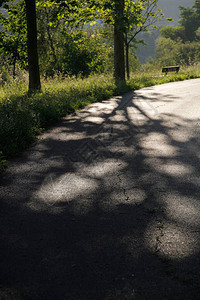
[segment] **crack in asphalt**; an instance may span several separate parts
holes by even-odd
[[[161,239],[164,235],[163,229],[164,225],[162,221],[158,220],[157,222],[158,222],[157,228],[159,231],[159,233],[156,237],[155,253],[156,253],[160,252],[161,246],[162,248],[162,243]]]
[[[172,264],[169,259],[163,257],[161,251],[163,244],[162,239],[164,236],[165,235],[164,232],[163,227],[164,229],[164,222],[161,220],[157,220],[157,226],[156,226],[159,231],[159,234],[156,235],[155,256],[159,259],[162,264],[163,268],[163,272],[170,278],[173,280],[175,280],[181,284],[185,286],[190,286],[195,287],[193,286],[199,287],[199,283],[194,281],[193,277],[191,273],[192,272],[188,272],[186,276],[184,277],[178,274],[176,269]]]
[[[130,197],[127,195],[125,187],[123,190],[124,192],[125,200],[128,201],[130,200]]]
[[[124,188],[122,182],[123,184],[123,181],[120,176],[120,174],[117,174],[118,182],[119,183],[121,188],[123,192],[123,194],[125,198],[126,201],[129,201],[130,199],[130,198],[127,194],[126,188]]]

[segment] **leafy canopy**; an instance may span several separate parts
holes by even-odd
[[[78,26],[91,23],[89,24],[93,25],[99,21],[102,21],[108,24],[114,24],[116,17],[120,17],[121,21],[120,24],[121,30],[125,31],[129,28],[135,23],[140,21],[141,12],[144,8],[143,6],[144,0],[140,1],[124,0],[124,9],[123,13],[119,12],[116,5],[118,1],[114,0],[87,0],[80,1],[69,0],[65,1],[61,0],[38,0],[36,5],[46,6],[50,7],[53,6],[58,8],[57,16],[55,16],[55,21],[56,23],[56,18],[61,19],[65,19],[67,24],[71,24],[74,26]]]
[[[7,11],[6,9],[6,14],[3,12],[0,13],[0,22],[2,29],[0,32],[0,54],[4,57],[6,57],[11,64],[18,62],[23,69],[27,64],[26,34],[27,30],[26,23],[26,17],[24,1],[20,1],[15,4],[13,0],[9,5]]]

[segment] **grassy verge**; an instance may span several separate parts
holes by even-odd
[[[199,67],[183,69],[179,74],[167,76],[160,76],[160,72],[148,73],[142,73],[134,74],[126,84],[116,84],[111,75],[94,76],[86,79],[63,79],[59,78],[42,82],[43,92],[34,95],[30,97],[27,96],[27,83],[23,82],[15,82],[10,85],[6,85],[0,88],[0,172],[6,168],[6,158],[15,155],[27,147],[43,130],[47,126],[57,121],[66,115],[91,103],[107,99],[113,96],[125,93],[131,90],[134,90],[149,86],[170,82],[200,77],[200,65]]]

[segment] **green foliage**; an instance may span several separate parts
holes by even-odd
[[[58,64],[60,64],[61,71],[65,74],[79,76],[77,75],[87,76],[93,73],[99,73],[103,72],[108,52],[104,43],[103,45],[100,33],[95,32],[91,32],[88,30],[80,30],[70,32],[64,29],[61,36],[62,40],[62,48],[60,51],[59,60]]]
[[[157,57],[161,65],[191,65],[195,64],[200,61],[200,43],[195,41],[182,43],[183,42],[179,41],[176,42],[168,38],[159,38],[157,41]]]
[[[51,26],[56,26],[57,21],[60,20],[64,20],[67,25],[69,26],[78,27],[81,25],[87,24],[91,21],[94,21],[97,14],[96,10],[96,6],[98,2],[91,0],[88,1],[84,0],[80,1],[72,0],[63,1],[61,0],[37,0],[37,6],[40,7],[46,7],[51,8],[54,10],[55,14],[50,23]]]
[[[140,1],[135,1],[139,3],[140,3],[141,7],[142,8],[138,14],[137,18],[137,22],[133,22],[131,19],[131,23],[128,29],[128,32],[132,31],[132,35],[138,32],[144,31],[142,32],[148,31],[154,27],[158,20],[161,20],[164,16],[164,15],[158,5],[158,0],[142,0]]]
[[[183,26],[179,26],[175,27],[171,25],[167,25],[167,26],[161,28],[160,33],[161,37],[165,38],[169,38],[174,41],[180,41],[184,40],[185,36],[185,31]]]
[[[162,38],[162,37],[158,39],[156,43],[157,43],[156,51],[157,53],[157,58],[159,61],[161,65],[174,65],[176,64],[175,53],[176,55],[176,50],[178,47],[178,46],[177,42],[174,41],[169,38]]]
[[[129,49],[131,44],[136,49],[138,45],[144,43],[144,40],[138,40],[137,37],[140,32],[150,32],[151,29],[156,27],[155,25],[157,21],[162,19],[164,16],[161,9],[158,8],[158,0],[144,0],[142,1],[138,1],[141,5],[141,11],[137,14],[137,20],[132,20],[130,17],[124,36],[124,40],[126,51],[126,64],[127,78],[131,77],[130,76],[129,71]]]
[[[200,4],[200,0],[195,0],[194,4],[191,8],[189,7],[186,8],[181,6],[180,9],[180,17],[179,26],[175,27],[169,25],[162,28],[160,32],[162,37],[167,38],[169,38],[175,41],[180,40],[182,40],[182,42],[192,41],[196,40],[197,35],[196,34],[200,25],[200,8],[199,10]]]
[[[0,66],[0,85],[5,85],[3,84],[7,83],[11,81],[10,75],[8,69],[4,66]]]
[[[13,76],[15,76],[15,68],[17,63],[23,68],[27,68],[27,60],[26,37],[26,31],[27,33],[26,25],[25,8],[24,1],[14,2],[14,1],[9,4],[6,14],[3,12],[0,13],[0,22],[3,29],[0,32],[0,54],[2,58],[8,60],[11,65],[13,65]]]
[[[192,65],[198,63],[200,60],[200,43],[198,42],[192,41],[194,42],[187,42],[183,44],[182,43],[178,49],[177,57],[178,56],[176,59],[177,63],[181,65]]]
[[[132,69],[135,73],[140,67],[140,63],[139,60],[135,54],[134,51],[135,53],[135,49],[130,48],[129,59],[129,65],[131,71]]]
[[[0,104],[0,143],[1,147],[0,151],[7,154],[11,155],[17,153],[18,151],[23,149],[26,145],[32,141],[34,128],[32,114],[24,100],[25,100],[25,96],[18,97],[13,95],[8,98],[5,98]]]
[[[37,6],[37,14],[38,44],[39,64],[41,73],[47,76],[49,75],[53,76],[56,71],[57,73],[57,59],[59,43],[59,39],[58,38],[63,25],[61,21],[57,21],[56,26],[51,26],[52,22],[54,21],[57,9],[53,7],[45,7]],[[60,41],[61,45],[62,43],[61,39]]]
[[[160,30],[161,36],[157,41],[157,57],[161,65],[174,65],[172,64],[188,65],[195,64],[200,61],[200,43],[199,39],[200,35],[200,0],[195,0],[195,4],[190,8],[180,7],[180,17],[179,26],[175,27],[169,25],[164,27]]]
[[[95,24],[97,20],[101,20],[108,24],[114,24],[116,17],[121,18],[121,22],[120,26],[123,31],[129,26],[137,21],[138,23],[138,16],[143,9],[142,4],[143,0],[141,1],[124,0],[124,14],[118,12],[117,6],[119,3],[119,1],[113,0],[84,0],[80,1],[68,0],[69,1],[51,0],[46,1],[44,0],[38,0],[38,5],[42,6],[57,7],[57,19],[65,19],[66,24],[73,26],[78,26],[91,23]],[[52,24],[56,24],[53,21]]]
[[[0,108],[0,151],[5,155],[12,155],[17,153],[34,140],[35,136],[40,132],[42,128],[58,120],[63,116],[90,103],[111,97],[115,93],[116,87],[114,81],[111,76],[100,76],[87,79],[71,80],[67,79],[63,80],[60,78],[52,81],[44,82],[44,92],[35,94],[30,97],[27,96],[27,91],[24,84],[13,84],[11,88],[8,85],[1,89]]]
[[[80,19],[76,21],[77,16],[75,16],[75,11],[78,15],[83,11],[81,8],[83,3],[79,3],[72,9],[72,2],[68,2],[69,6],[61,5],[62,3],[58,1],[50,1],[49,3],[40,1],[37,8],[38,20],[38,45],[40,61],[40,71],[46,76],[53,76],[58,73],[66,74],[72,76],[87,76],[94,73],[99,73],[105,70],[107,59],[110,52],[110,48],[106,46],[101,33],[101,27],[89,26],[83,26],[83,21],[81,27],[77,27],[81,23]],[[85,23],[92,22],[92,18],[85,16]],[[86,10],[89,15],[89,6]],[[85,13],[81,17],[82,19]]]
[[[63,28],[62,30],[52,33],[52,41],[54,41],[53,47],[50,45],[49,40],[44,38],[44,42],[40,34],[38,35],[41,39],[39,43],[40,63],[40,68],[43,74],[47,77],[51,76],[52,77],[59,73],[63,74],[63,76],[67,75],[72,76],[88,76],[95,73],[102,73],[106,68],[109,53],[111,52],[110,48],[106,45],[103,39],[102,35],[99,30],[94,30],[87,27],[83,29],[77,29]]]
[[[200,4],[200,0],[195,0],[195,1],[194,5],[190,8],[180,7],[180,25],[184,27],[185,31],[185,41],[193,41],[195,38],[195,32],[200,26],[200,8],[199,10]]]
[[[126,33],[135,30],[139,32],[151,25],[154,24],[155,20],[161,17],[162,13],[157,7],[158,0],[139,0],[135,1],[129,0],[124,0],[124,12],[118,9],[118,1],[114,0],[86,1],[78,1],[70,0],[66,1],[56,0],[37,0],[38,36],[38,44],[40,67],[41,72],[47,76],[53,76],[60,71],[66,74],[87,76],[96,72],[99,73],[106,69],[107,61],[107,57],[111,53],[110,48],[106,48],[99,33],[88,34],[87,27],[83,27],[84,24],[95,24],[98,20],[113,25],[118,18],[118,29]],[[13,2],[7,6],[8,17],[2,15],[5,30],[1,32],[4,45],[2,42],[2,55],[8,56],[10,64],[13,64],[13,74],[15,75],[16,61],[23,68],[27,68],[26,37],[26,18],[25,14],[24,1],[20,0],[20,2]],[[14,44],[10,44],[15,40]]]

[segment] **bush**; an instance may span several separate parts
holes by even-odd
[[[62,117],[92,102],[98,101],[109,98],[116,92],[117,88],[111,76],[94,76],[87,79],[67,79],[51,80],[43,82],[44,92],[35,94],[30,97],[27,96],[27,91],[24,84],[19,85],[14,82],[11,87],[7,85],[5,89],[2,90],[0,101],[0,150],[3,155],[14,155],[26,147],[32,142],[42,129],[58,120]]]
[[[9,83],[11,81],[11,77],[9,73],[8,69],[7,69],[3,66],[1,67],[0,68],[0,85],[4,85],[5,83]]]

